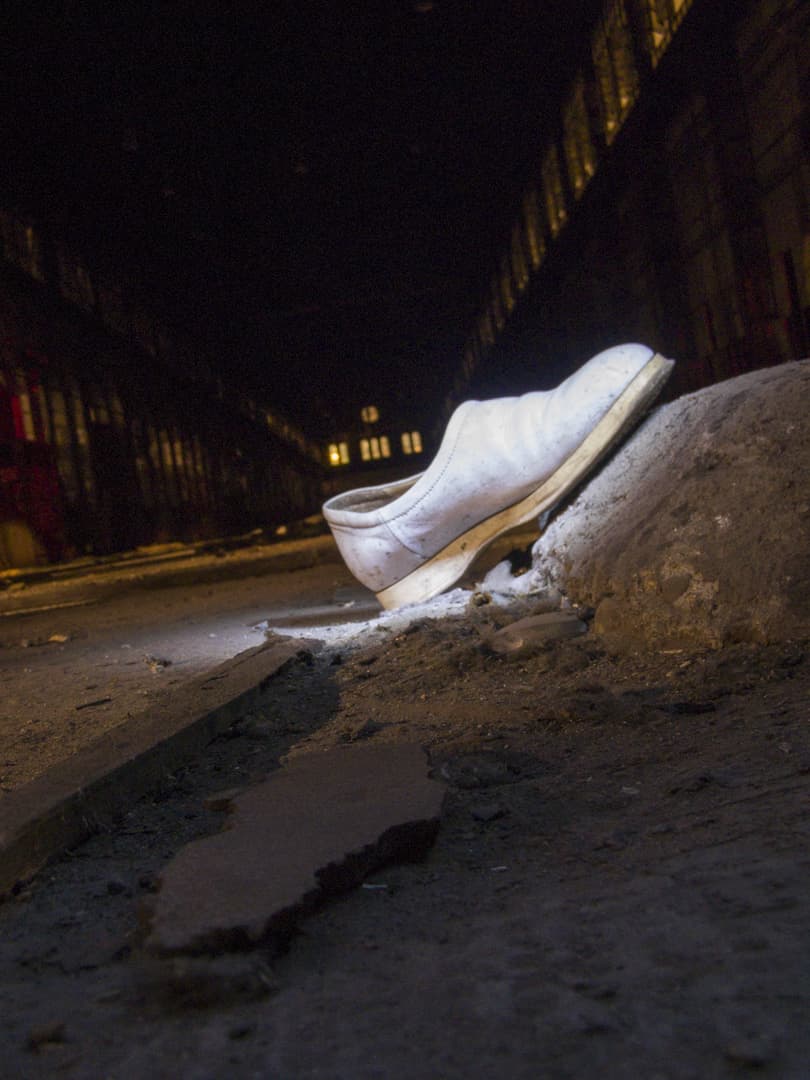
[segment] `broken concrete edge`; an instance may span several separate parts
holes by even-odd
[[[354,888],[376,869],[393,861],[415,861],[425,853],[437,835],[447,788],[432,776],[428,750],[420,744],[395,742],[302,752],[233,797],[227,821],[219,831],[196,839],[181,848],[160,872],[158,889],[142,906],[140,921],[144,952],[163,957],[242,951],[255,947],[274,952],[285,946],[300,919],[328,898]]]
[[[0,801],[0,901],[16,893],[51,861],[102,828],[111,826],[136,799],[159,789],[164,780],[229,727],[259,698],[268,681],[307,649],[298,639],[276,639],[240,654],[205,675],[191,681],[143,713],[132,716],[110,732]],[[200,708],[196,698],[214,693],[210,707]]]
[[[299,922],[334,897],[350,891],[365,881],[368,876],[388,865],[398,862],[417,862],[425,856],[437,837],[440,825],[440,815],[431,818],[395,825],[380,836],[377,842],[368,844],[359,850],[348,852],[342,860],[329,863],[315,873],[316,886],[302,895],[299,901],[273,913],[258,930],[245,925],[201,933],[184,946],[163,946],[150,939],[152,904],[149,900],[143,901],[139,919],[145,950],[156,958],[163,959],[247,951],[259,947],[273,955],[282,954],[296,932]]]

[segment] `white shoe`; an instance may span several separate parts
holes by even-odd
[[[392,484],[356,489],[327,500],[322,510],[348,567],[358,580],[375,592],[384,609],[427,600],[455,584],[479,552],[501,534],[547,511],[581,480],[605,452],[623,436],[657,396],[674,364],[641,344],[625,344],[600,353],[553,390],[482,402],[466,401],[454,411],[435,459],[425,472]]]

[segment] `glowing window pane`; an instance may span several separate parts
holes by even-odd
[[[529,255],[533,269],[537,270],[540,266],[546,253],[546,243],[541,221],[537,190],[533,188],[525,196],[523,204],[523,212]]]
[[[380,450],[379,439],[376,437],[372,437],[370,441],[370,445],[371,455],[372,459],[377,460],[380,458]]]
[[[624,0],[616,0],[607,10],[604,18],[596,30],[592,43],[592,53],[597,80],[605,139],[608,144],[612,142],[638,96],[639,84],[638,75],[633,57],[633,45]]]
[[[346,442],[340,442],[339,447],[339,456],[341,464],[348,464],[350,460],[348,445]]]
[[[645,0],[644,6],[645,24],[647,39],[647,47],[653,66],[657,65],[670,43],[684,16],[691,6],[692,0]]]
[[[517,223],[512,232],[510,252],[512,277],[518,290],[522,292],[527,286],[529,279],[529,272],[522,228]]]
[[[89,442],[82,403],[78,395],[74,394],[72,401],[73,407],[73,412],[74,428],[77,444],[82,447],[88,446]]]
[[[49,412],[48,412],[46,396],[44,388],[41,385],[37,390],[37,404],[42,426],[43,434],[46,442],[51,443],[53,440]]]
[[[403,452],[407,455],[409,455],[413,452],[411,438],[409,432],[403,432],[401,435],[401,444]]]
[[[504,256],[501,261],[500,274],[501,297],[506,314],[511,313],[515,306],[515,299],[512,284],[512,276],[509,256]]]
[[[479,321],[479,332],[482,344],[486,346],[494,345],[495,337],[494,329],[490,312],[488,308],[482,315]]]
[[[371,454],[369,440],[364,438],[360,442],[360,448],[361,458],[364,462],[370,460]]]
[[[12,398],[12,409],[14,420],[15,434],[18,439],[29,441],[36,441],[36,427],[28,385],[25,375],[19,371],[14,377],[13,384],[16,393]]]
[[[567,216],[558,154],[555,146],[551,146],[544,159],[542,167],[542,174],[548,222],[552,236],[556,236],[567,220]]]
[[[169,438],[165,431],[160,431],[159,435],[162,454],[163,463],[166,468],[172,470],[174,465]]]
[[[24,238],[20,248],[20,256],[19,263],[27,273],[39,280],[44,280],[41,262],[41,253],[38,235],[31,226],[25,226],[23,234]]]
[[[584,80],[580,77],[575,84],[574,90],[564,113],[564,130],[563,143],[568,174],[575,197],[579,198],[596,170],[596,155],[591,136],[585,94]]]
[[[420,433],[417,431],[411,431],[411,440],[414,453],[422,453],[422,442]]]
[[[361,411],[361,419],[366,423],[376,423],[379,419],[379,411],[377,407],[373,405],[364,407]]]
[[[339,465],[341,460],[339,448],[336,443],[330,443],[328,450],[328,455],[329,463],[333,466]]]
[[[380,445],[381,453],[384,458],[390,457],[391,452],[389,438],[386,436],[380,436]]]
[[[504,329],[505,320],[499,282],[497,277],[493,279],[491,287],[491,306],[492,320],[497,331]]]
[[[31,405],[31,401],[27,391],[21,391],[19,395],[19,401],[21,416],[21,423],[23,436],[26,441],[35,441],[36,437]]]

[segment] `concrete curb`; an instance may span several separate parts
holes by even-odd
[[[130,717],[111,732],[0,801],[0,899],[15,891],[53,858],[116,819],[137,798],[157,788],[164,777],[185,762],[235,721],[240,713],[259,697],[267,681],[304,648],[296,639],[274,639],[238,655],[172,693],[143,713]]]
[[[203,546],[164,551],[155,554],[135,552],[93,560],[85,559],[71,563],[29,568],[21,570],[0,570],[0,597],[13,586],[35,587],[79,580],[89,577],[113,578],[117,576],[159,578],[169,584],[183,584],[188,578],[211,580],[302,569],[321,564],[342,562],[330,533],[317,537],[216,550]]]
[[[334,540],[329,536],[288,543],[274,547],[220,556],[208,554],[202,556],[188,553],[170,558],[136,559],[110,563],[84,565],[68,568],[55,568],[35,578],[0,573],[0,616],[14,616],[18,611],[25,613],[36,597],[53,595],[55,590],[63,603],[92,583],[95,600],[123,586],[127,590],[146,588],[168,588],[231,581],[266,575],[288,573],[321,565],[341,565],[342,561]]]

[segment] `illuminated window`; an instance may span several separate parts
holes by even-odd
[[[490,346],[494,344],[495,338],[494,329],[490,312],[488,308],[482,315],[479,320],[478,328],[481,341],[484,346]]]
[[[40,280],[45,280],[42,269],[39,239],[33,228],[29,226],[25,230],[26,268],[31,275]]]
[[[36,391],[36,398],[42,425],[44,438],[46,442],[51,443],[53,440],[51,425],[45,390],[43,386],[39,386]]]
[[[474,341],[465,351],[463,362],[463,374],[468,381],[472,376],[478,364],[478,359],[476,345]]]
[[[86,447],[90,444],[85,420],[85,414],[79,394],[74,391],[73,400],[73,412],[74,430],[77,444],[82,447]]]
[[[546,245],[545,234],[541,222],[537,190],[532,188],[524,198],[523,211],[529,258],[533,269],[538,270],[546,254]]]
[[[556,236],[567,220],[567,214],[565,203],[559,159],[556,146],[552,145],[547,152],[542,165],[542,175],[548,223],[552,236]]]
[[[505,324],[505,319],[499,281],[497,276],[492,280],[491,287],[491,304],[490,308],[494,325],[497,331],[502,330]]]
[[[638,75],[633,57],[632,42],[624,0],[614,0],[597,29],[593,39],[592,52],[599,93],[605,139],[608,145],[613,141],[636,100],[639,89]]]
[[[93,310],[95,303],[95,296],[91,279],[87,270],[78,260],[64,251],[60,251],[58,255],[58,265],[59,287],[61,294],[68,300],[87,310]]]
[[[407,455],[422,453],[422,442],[420,433],[417,431],[411,431],[409,432],[403,432],[401,436],[401,443],[403,452]]]
[[[52,390],[50,396],[50,402],[53,419],[54,441],[57,448],[57,463],[61,480],[65,486],[66,492],[70,499],[77,499],[79,490],[75,463],[71,451],[70,424],[64,394],[59,390]]]
[[[36,434],[32,410],[31,399],[23,379],[19,377],[18,382],[18,392],[16,397],[13,401],[14,418],[17,438],[27,441],[36,441]]]
[[[518,291],[522,292],[527,286],[529,279],[529,271],[523,233],[523,231],[518,223],[513,229],[512,234],[510,251],[512,276]]]
[[[89,388],[86,407],[87,417],[92,424],[107,425],[110,423],[110,418],[106,403],[101,394],[98,388]]]
[[[3,212],[0,216],[0,236],[5,258],[14,263],[30,275],[40,280],[44,280],[39,239],[32,226],[26,225],[12,214]]]
[[[342,442],[329,444],[328,451],[328,457],[330,465],[335,466],[345,465],[349,463],[350,457],[347,442]]]
[[[656,66],[690,7],[693,0],[644,0],[646,42],[652,64]]]
[[[501,261],[500,272],[500,288],[503,305],[506,315],[510,314],[514,308],[516,303],[514,294],[510,260],[509,256],[504,256]]]
[[[119,396],[116,391],[112,390],[108,392],[108,400],[111,420],[114,425],[120,428],[125,428],[125,418],[123,404]]]
[[[574,89],[563,116],[564,130],[563,141],[567,168],[572,190],[576,199],[582,194],[596,169],[596,154],[591,137],[585,93],[584,80],[580,77],[575,84]]]
[[[376,423],[379,419],[379,412],[377,406],[371,405],[363,408],[360,415],[363,422],[368,423]]]
[[[375,436],[368,439],[365,438],[360,440],[360,449],[361,459],[365,461],[378,459],[391,457],[390,442],[387,436],[383,436],[377,437]]]

